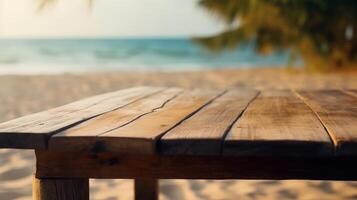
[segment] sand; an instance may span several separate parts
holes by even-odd
[[[0,76],[0,122],[67,103],[84,97],[128,87],[140,85],[167,86],[177,86],[187,88],[222,88],[237,87],[263,89],[352,89],[357,89],[357,71],[349,71],[329,73],[307,73],[299,71],[288,71],[281,69],[274,69],[266,68],[251,70],[224,70],[168,73],[158,72],[146,73],[142,72],[100,73],[85,74],[39,75],[22,76],[16,75]],[[160,180],[160,199],[167,200],[185,199],[192,200],[210,199],[214,200],[233,199],[247,200],[252,199],[300,199],[304,200],[323,199],[357,199],[357,182],[305,181],[290,180],[286,181],[233,180],[223,181],[201,180]],[[34,156],[32,151],[0,149],[0,200],[17,199],[31,199],[31,185],[34,162]],[[133,199],[132,180],[91,180],[91,198],[96,200]]]

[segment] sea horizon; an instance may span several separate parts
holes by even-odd
[[[245,43],[232,50],[218,53],[214,53],[195,43],[188,37],[167,37],[81,37],[43,38],[0,38],[0,74],[46,74],[69,73],[98,72],[129,71],[192,71],[208,69],[227,69],[254,68],[267,66],[272,67],[279,67],[286,66],[289,60],[289,51],[279,51],[266,55],[256,54],[254,41]]]

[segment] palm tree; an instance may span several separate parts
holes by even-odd
[[[357,20],[357,1],[353,0],[298,0],[219,0],[200,0],[199,5],[217,16],[230,26],[226,31],[215,36],[202,38],[194,38],[195,41],[213,51],[234,48],[243,42],[248,41],[255,40],[257,47],[257,51],[261,53],[269,53],[274,50],[287,49],[292,50],[292,56],[298,55],[302,57],[308,67],[322,69],[345,66],[356,66],[357,62],[357,39],[356,34]]]
[[[321,69],[327,69],[335,67],[357,66],[357,0],[200,0],[199,5],[215,15],[226,23],[230,25],[228,29],[222,33],[210,37],[198,38],[192,39],[212,51],[218,51],[236,48],[240,43],[255,40],[258,52],[267,54],[275,50],[290,49],[292,58],[299,56],[303,58],[307,67]],[[38,0],[40,11],[58,0]],[[85,0],[91,8],[94,0]]]

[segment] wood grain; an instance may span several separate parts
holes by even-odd
[[[215,100],[178,126],[166,133],[160,140],[160,152],[164,154],[177,155],[216,155],[221,154],[221,145],[224,139],[226,132],[235,121],[238,118],[249,103],[259,92],[252,90],[231,90],[226,93]]]
[[[0,124],[0,147],[5,148],[23,148],[27,149],[40,148],[46,148],[48,138],[53,134],[61,130],[69,127],[77,123],[82,122],[91,118],[126,105],[135,101],[163,90],[163,88],[141,87],[134,88],[92,97],[65,105],[60,107],[23,117]]]
[[[80,179],[40,179],[33,177],[33,200],[89,200],[89,179],[84,178]]]
[[[336,154],[341,155],[357,155],[357,98],[354,97],[337,90],[332,90],[330,91],[297,91],[297,94],[314,110],[325,127],[328,131],[332,139],[336,149]]]
[[[357,98],[357,90],[343,90],[343,92],[345,92],[347,94]]]
[[[101,151],[106,151],[100,145],[100,136],[106,133],[124,126],[138,119],[159,109],[178,95],[183,90],[176,88],[172,88],[139,100],[124,107],[104,114],[65,130],[53,136],[49,141],[48,148],[53,150],[70,151],[76,152],[79,151],[92,151],[96,152]]]
[[[280,155],[311,156],[333,154],[333,146],[328,135],[319,120],[307,105],[306,105],[290,91],[284,90],[279,91],[264,91],[251,103],[242,116],[233,126],[224,142],[223,153],[227,155]]]
[[[163,107],[136,120],[120,128],[108,132],[99,136],[98,139],[98,149],[113,152],[139,153],[150,154],[157,152],[156,143],[160,136],[177,125],[213,100],[218,96],[224,92],[220,91],[213,91],[195,90],[193,91],[186,91],[177,96],[176,98],[169,102]]]
[[[134,179],[139,178],[144,179],[266,179],[270,180],[291,179],[332,180],[357,180],[357,160],[352,157],[292,157],[264,156],[256,157],[234,156],[192,156],[188,155],[182,156],[145,155],[141,154],[140,155],[104,153],[96,154],[74,153],[70,154],[65,152],[36,151],[37,163],[36,177],[41,178],[54,178],[58,177],[81,178],[115,178]]]

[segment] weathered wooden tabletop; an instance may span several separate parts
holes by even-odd
[[[177,88],[137,87],[92,97],[46,111],[19,118],[11,121],[0,124],[0,148],[17,148],[43,150],[52,150],[70,152],[111,152],[141,154],[174,155],[224,155],[317,156],[357,156],[357,90],[341,91],[334,90],[312,91],[294,91],[284,90],[258,91],[245,89],[209,90],[185,90]]]
[[[36,171],[33,184],[35,200],[67,199],[89,200],[89,178],[135,178],[135,196],[137,200],[158,200],[158,179],[175,179],[179,178],[192,179],[297,179],[330,180],[357,180],[357,90],[296,91],[284,90],[258,91],[246,89],[208,90],[185,90],[178,88],[138,87],[92,97],[63,106],[0,124],[0,148],[34,149],[36,154]]]

